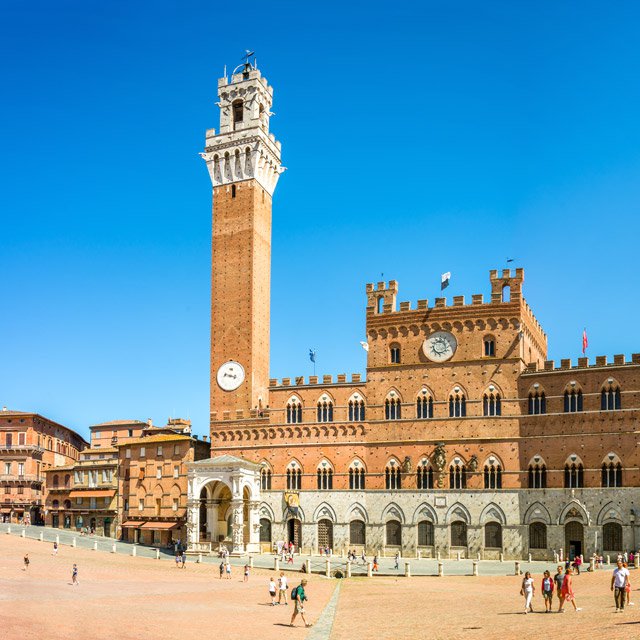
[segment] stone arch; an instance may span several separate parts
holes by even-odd
[[[358,520],[362,520],[367,524],[369,520],[368,515],[366,508],[359,503],[355,503],[349,507],[347,511],[347,521]]]
[[[433,391],[430,387],[426,385],[422,385],[418,390],[415,395],[416,398],[420,398],[424,396],[429,397],[436,401],[436,397]]]
[[[398,399],[401,403],[403,402],[402,397],[402,396],[396,387],[391,387],[387,392],[385,395],[385,400],[396,399]]]
[[[507,525],[506,517],[502,509],[498,505],[494,503],[489,503],[483,510],[480,517],[480,524],[486,524],[487,522],[496,521],[503,525]]]
[[[260,518],[265,518],[273,522],[275,521],[275,515],[270,505],[264,502],[261,502],[259,508],[259,514]]]
[[[496,453],[491,452],[486,455],[481,467],[494,465],[493,466],[499,465],[503,471],[505,469],[504,465],[501,459]]]
[[[395,503],[389,503],[385,508],[382,514],[382,519],[385,523],[390,520],[398,520],[401,524],[405,524],[405,518],[403,510]]]
[[[541,465],[547,466],[546,463],[545,459],[539,454],[535,454],[530,460],[528,464],[528,466],[543,466]]]
[[[565,465],[569,465],[570,466],[574,464],[576,465],[576,467],[581,464],[584,468],[584,464],[582,460],[579,455],[575,453],[571,453],[566,459],[564,463]]]
[[[335,511],[331,505],[326,502],[322,502],[316,509],[313,516],[313,521],[316,522],[322,519],[327,519],[334,523],[338,522],[337,516]]]
[[[558,519],[558,524],[563,525],[572,520],[577,520],[586,525],[590,525],[590,519],[589,514],[585,507],[577,500],[574,499],[567,504],[562,510]]]
[[[552,524],[552,520],[548,509],[540,502],[535,502],[526,510],[524,517],[524,524],[530,524],[534,522],[542,522],[548,525]]]
[[[609,522],[616,522],[624,525],[624,519],[618,505],[611,501],[610,501],[600,510],[596,521],[598,525],[603,525]]]
[[[424,520],[428,520],[434,524],[438,524],[438,519],[437,514],[434,508],[430,505],[426,503],[421,503],[414,512],[412,521],[415,525],[420,521]]]
[[[461,520],[467,524],[467,525],[471,524],[471,516],[469,511],[462,503],[456,502],[451,506],[447,512],[446,517],[446,523],[449,524],[454,521]]]

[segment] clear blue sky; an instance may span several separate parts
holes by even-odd
[[[0,269],[2,286],[0,404],[41,413],[88,434],[89,424],[110,419],[191,416],[197,433],[208,433],[208,350],[211,188],[201,152],[206,128],[218,126],[215,86],[225,64],[233,68],[245,48],[256,49],[259,66],[275,89],[272,129],[283,145],[284,173],[274,198],[272,298],[272,377],[310,374],[309,346],[318,350],[318,374],[364,371],[365,282],[394,278],[400,282],[400,301],[437,296],[440,272],[453,272],[448,295],[488,293],[488,269],[503,267],[507,255],[526,270],[525,295],[549,335],[550,358],[579,357],[583,326],[589,331],[589,356],[640,351],[635,319],[640,312],[638,250],[640,195],[640,52],[637,33],[639,2],[428,1],[412,3],[280,2],[34,1],[6,0],[0,23],[0,55],[3,65],[0,111],[1,238]]]

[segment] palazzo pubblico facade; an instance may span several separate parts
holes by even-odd
[[[220,129],[207,131],[204,157],[213,185],[211,364],[211,458],[189,465],[189,536],[192,549],[215,544],[229,534],[236,552],[270,548],[276,540],[292,540],[304,551],[318,548],[401,551],[404,556],[468,556],[547,559],[562,548],[565,554],[617,553],[640,545],[640,475],[636,433],[640,406],[640,354],[547,361],[547,336],[523,296],[524,270],[490,271],[487,294],[399,303],[397,281],[366,284],[366,332],[368,348],[366,380],[358,374],[270,379],[269,370],[271,202],[280,173],[280,145],[269,131],[273,90],[250,62],[218,82]]]

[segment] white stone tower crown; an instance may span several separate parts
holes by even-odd
[[[248,63],[243,66],[242,72],[232,74],[230,81],[225,77],[218,80],[218,90],[220,114],[220,132],[216,135],[215,129],[207,130],[205,152],[200,154],[206,162],[213,186],[217,186],[254,179],[272,196],[280,174],[285,170],[281,166],[281,145],[269,131],[270,108],[272,103],[273,90],[255,67]]]

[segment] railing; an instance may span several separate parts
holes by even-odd
[[[42,483],[44,480],[36,475],[34,474],[24,474],[20,475],[16,474],[0,474],[0,482],[5,482],[9,481],[18,482],[35,482]]]
[[[9,445],[0,443],[0,451],[12,451],[21,450],[32,451],[38,453],[44,453],[44,448],[40,446],[31,444],[13,444]]]

